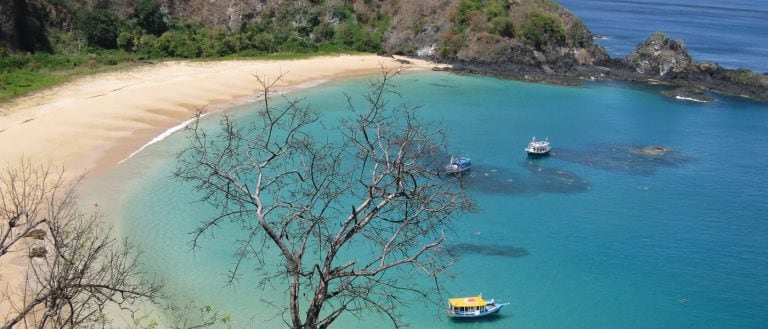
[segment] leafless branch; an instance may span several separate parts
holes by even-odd
[[[405,277],[418,276],[434,277],[448,266],[438,251],[452,218],[475,209],[474,200],[436,177],[428,165],[447,145],[438,125],[420,120],[417,107],[389,105],[391,99],[401,99],[391,81],[397,74],[383,69],[381,78],[372,82],[369,94],[363,97],[364,108],[360,108],[353,97],[346,96],[350,115],[335,126],[322,123],[324,137],[311,133],[320,125],[319,117],[299,100],[283,98],[278,107],[269,98],[277,81],[256,77],[264,96],[257,120],[245,125],[224,114],[217,131],[206,131],[196,124],[191,129],[189,146],[180,153],[175,177],[193,184],[201,194],[200,200],[219,210],[219,215],[205,220],[195,233],[194,244],[206,233],[228,223],[240,225],[245,235],[236,249],[232,277],[243,270],[243,263],[249,256],[266,253],[269,246],[278,248],[281,264],[272,270],[262,269],[258,273],[266,282],[274,278],[287,279],[289,304],[283,309],[286,323],[295,328],[326,328],[342,314],[358,316],[373,311],[388,315],[396,328],[404,324],[397,315],[399,308],[411,299],[434,301],[441,290],[421,286]],[[350,258],[348,250],[367,251]]]
[[[71,183],[65,182],[62,170],[51,165],[35,165],[23,158],[18,165],[6,168],[0,175],[0,228],[3,241],[1,257],[11,250],[22,250],[29,247],[45,249],[46,253],[29,257],[24,287],[10,287],[1,293],[10,300],[18,298],[21,302],[5,320],[0,328],[7,329],[18,327],[31,328],[73,328],[96,325],[103,325],[108,322],[105,312],[105,305],[112,304],[120,306],[144,300],[153,300],[159,296],[160,283],[143,280],[138,261],[139,253],[127,240],[118,242],[104,225],[99,214],[85,214],[79,207],[75,190],[81,178],[76,179]],[[30,237],[34,230],[37,241],[21,243],[21,238]]]

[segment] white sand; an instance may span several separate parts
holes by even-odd
[[[63,165],[71,172],[98,171],[111,167],[166,130],[190,118],[197,109],[224,105],[258,93],[258,83],[252,75],[273,78],[285,74],[277,86],[279,90],[305,87],[319,81],[379,73],[382,66],[392,69],[427,69],[435,66],[425,61],[409,59],[412,64],[404,65],[391,58],[372,55],[344,55],[300,60],[279,61],[168,62],[135,69],[92,76],[7,104],[0,105],[0,151],[0,167],[15,162],[23,155],[36,161],[50,160]]]
[[[281,91],[310,86],[319,82],[347,77],[380,73],[383,67],[391,69],[429,69],[436,65],[421,60],[407,59],[411,64],[402,64],[395,59],[371,55],[343,55],[288,61],[245,60],[216,62],[167,62],[124,71],[114,72],[87,77],[5,104],[0,104],[0,169],[15,164],[23,157],[36,161],[51,161],[55,164],[64,166],[69,174],[93,173],[111,168],[165,131],[189,119],[200,108],[221,107],[256,95],[260,88],[253,74],[273,79],[283,73],[283,79],[275,86]],[[0,289],[20,283],[22,271],[27,263],[24,251],[0,259]],[[0,300],[0,321],[9,313],[7,300]]]

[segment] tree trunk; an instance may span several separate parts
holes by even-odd
[[[300,329],[303,327],[301,321],[299,317],[299,292],[300,278],[298,266],[292,264],[292,269],[290,287],[290,312],[292,321],[292,325],[294,329]]]

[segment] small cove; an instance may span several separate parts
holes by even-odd
[[[763,171],[768,165],[768,106],[726,96],[713,103],[699,104],[673,101],[658,94],[654,88],[610,82],[585,84],[581,87],[553,86],[434,72],[404,74],[397,79],[405,103],[422,106],[424,118],[441,121],[448,130],[453,150],[471,157],[475,165],[465,187],[480,203],[480,213],[458,220],[447,245],[461,250],[459,260],[442,279],[451,296],[479,294],[513,303],[492,321],[466,324],[447,321],[441,309],[415,304],[402,315],[417,328],[446,327],[538,328],[579,327],[659,328],[663,327],[758,328],[767,320],[768,286],[762,276],[768,269],[768,256],[761,246],[768,245],[767,177]],[[169,177],[185,135],[180,132],[150,146],[105,175],[110,184],[95,182],[85,200],[100,199],[94,195],[112,195],[112,201],[100,201],[120,219],[120,231],[142,246],[148,270],[164,278],[173,294],[232,313],[235,327],[246,327],[255,320],[279,328],[282,322],[264,304],[281,299],[281,289],[258,289],[256,271],[247,271],[235,289],[225,286],[225,275],[232,261],[234,228],[226,228],[193,253],[190,249],[191,231],[213,211],[193,202],[197,195],[187,186]],[[311,106],[329,117],[343,116],[344,92],[355,96],[364,93],[365,78],[330,82],[291,95],[305,97]],[[522,150],[533,135],[553,141],[553,156],[531,161]],[[672,150],[660,157],[637,152],[638,148],[658,145]],[[340,319],[337,328],[359,328],[359,320],[349,317]],[[377,317],[363,319],[366,328],[389,327]],[[235,110],[242,120],[249,120],[249,104]],[[213,115],[206,124],[216,123]]]

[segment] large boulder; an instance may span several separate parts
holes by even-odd
[[[663,77],[667,76],[671,72],[681,72],[687,70],[692,63],[692,59],[682,41],[670,39],[666,34],[660,32],[656,32],[646,39],[643,43],[639,44],[633,52],[625,59],[627,65],[638,73]]]

